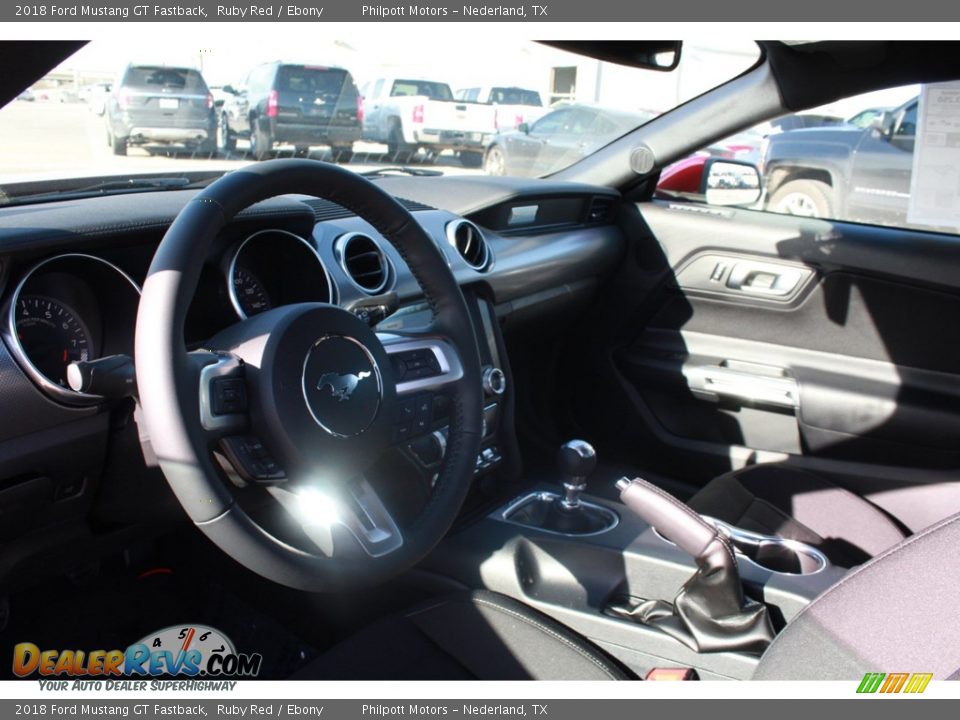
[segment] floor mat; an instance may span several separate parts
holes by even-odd
[[[9,597],[9,620],[0,634],[0,658],[12,658],[14,644],[31,642],[41,649],[73,650],[124,649],[136,641],[167,627],[205,625],[219,630],[232,640],[237,652],[260,653],[263,658],[259,678],[282,680],[318,654],[317,650],[304,642],[271,617],[261,612],[213,579],[200,576],[189,566],[185,569],[166,563],[130,563],[122,557],[109,557],[94,576],[75,581],[66,577]],[[11,662],[1,661],[3,677],[13,677]]]

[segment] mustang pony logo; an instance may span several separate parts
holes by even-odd
[[[349,399],[359,383],[371,375],[371,371],[364,371],[357,374],[348,374],[326,373],[321,376],[317,386],[317,390],[323,390],[328,385],[332,396],[337,398],[341,402]]]

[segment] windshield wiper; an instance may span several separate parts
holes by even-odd
[[[444,172],[437,170],[411,167],[407,166],[395,166],[391,167],[386,167],[360,173],[361,176],[371,178],[388,176],[392,174],[397,174],[414,176],[419,177],[429,177],[442,176]]]
[[[173,190],[204,187],[216,177],[197,179],[170,176],[172,177],[150,177],[106,180],[87,185],[80,185],[59,190],[34,193],[14,194],[7,194],[0,192],[0,205],[10,205],[68,199],[72,199],[124,193],[163,190]]]

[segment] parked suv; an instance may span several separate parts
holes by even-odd
[[[272,62],[257,67],[249,73],[241,90],[225,85],[224,90],[228,95],[219,114],[218,145],[221,152],[234,151],[238,137],[249,139],[251,152],[258,160],[268,158],[277,144],[292,144],[298,154],[305,154],[311,146],[328,145],[337,161],[348,162],[352,157],[354,144],[361,136],[362,107],[360,95],[351,74],[344,68]]]
[[[216,127],[213,99],[200,72],[194,68],[130,64],[125,70],[119,83],[115,84],[106,104],[108,142],[115,155],[126,155],[128,146],[153,144],[180,145],[204,154],[212,154],[215,150],[214,140]]]

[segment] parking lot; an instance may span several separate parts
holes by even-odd
[[[239,140],[237,150],[228,157],[204,158],[162,149],[130,148],[127,156],[114,156],[107,142],[107,132],[103,118],[90,111],[85,103],[62,103],[54,101],[17,101],[0,110],[0,136],[5,137],[5,152],[0,174],[0,184],[73,176],[117,175],[125,177],[139,173],[178,172],[204,170],[235,169],[253,161],[245,157],[248,144]],[[356,143],[354,159],[345,167],[363,172],[396,165],[384,155],[386,146],[369,143]],[[479,174],[480,170],[463,168],[455,154],[447,153],[428,160],[422,152],[413,162],[419,166],[432,168],[448,174]],[[326,147],[311,148],[310,157],[323,160],[331,160]],[[292,155],[294,149],[279,147],[277,156]]]

